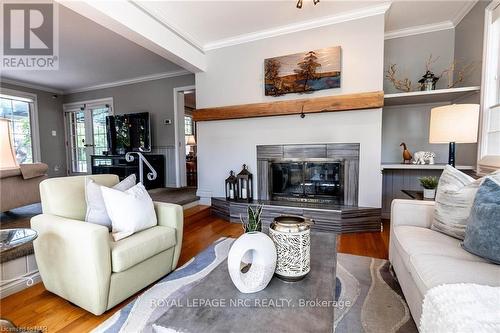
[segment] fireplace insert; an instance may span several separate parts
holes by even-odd
[[[342,161],[322,160],[317,159],[315,160],[288,161],[282,160],[269,161],[269,184],[270,196],[272,200],[284,200],[309,202],[343,204],[344,200],[343,177],[344,179],[344,165]]]

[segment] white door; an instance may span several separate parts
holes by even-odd
[[[111,104],[84,104],[78,108],[72,107],[65,107],[66,133],[66,140],[68,159],[68,171],[69,175],[86,174],[91,174],[91,155],[102,155],[108,148],[107,142],[106,117],[111,114]]]

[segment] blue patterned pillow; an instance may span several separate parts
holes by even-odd
[[[500,265],[500,184],[491,178],[487,177],[477,192],[466,229],[465,236],[462,247],[469,252]]]

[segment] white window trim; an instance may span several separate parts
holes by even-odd
[[[496,60],[493,53],[491,24],[493,15],[493,10],[500,5],[500,1],[494,1],[489,4],[485,10],[484,34],[483,51],[482,82],[481,85],[481,105],[478,148],[478,156],[477,169],[479,174],[486,174],[500,167],[500,156],[491,155],[487,155],[487,141],[489,110],[495,105],[490,105],[491,96],[494,92],[492,91],[491,82],[496,72],[486,70],[491,67],[494,61]]]
[[[32,152],[33,162],[41,162],[40,134],[39,129],[38,106],[37,98],[37,94],[16,90],[0,87],[0,93],[2,94],[29,100],[33,103],[33,110],[30,110],[30,122],[32,142]]]
[[[64,139],[66,155],[66,164],[67,168],[66,173],[70,176],[72,173],[72,165],[70,147],[68,136],[69,134],[68,132],[69,130],[66,117],[66,112],[72,112],[79,111],[86,108],[95,108],[105,106],[106,104],[110,106],[109,115],[114,115],[114,102],[113,97],[108,97],[106,98],[96,99],[67,103],[63,104],[64,124]]]

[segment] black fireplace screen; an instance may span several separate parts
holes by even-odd
[[[273,200],[292,200],[343,204],[343,162],[283,162],[270,163],[270,168],[271,173],[270,182],[270,193]]]

